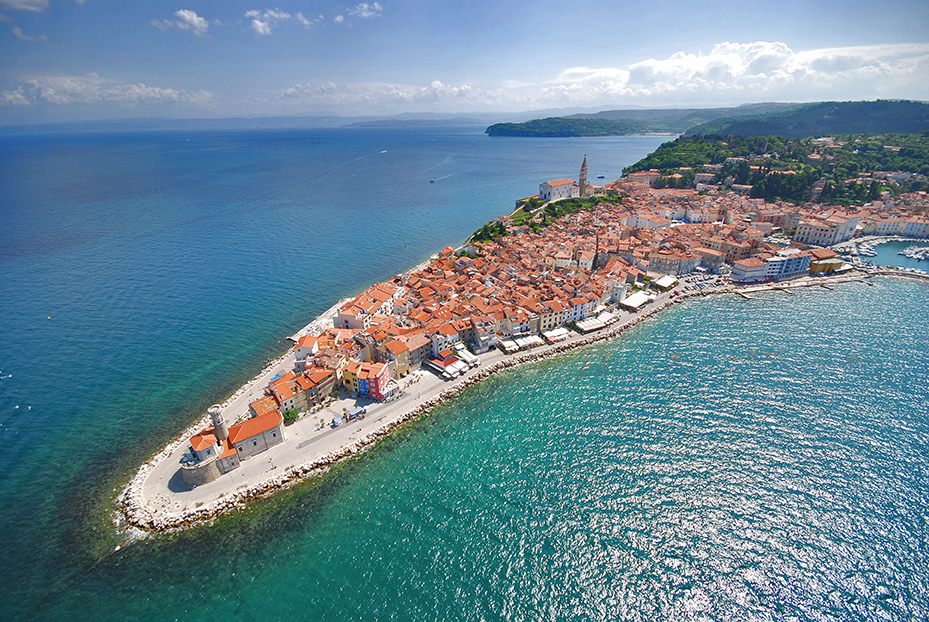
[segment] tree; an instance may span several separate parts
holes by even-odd
[[[300,413],[295,407],[287,410],[283,413],[284,422],[288,423],[292,423],[298,419]]]

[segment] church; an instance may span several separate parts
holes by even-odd
[[[562,179],[547,181],[540,184],[539,199],[546,202],[557,201],[569,198],[586,198],[592,195],[592,188],[587,184],[588,166],[586,157],[585,155],[580,171],[578,183],[570,179]]]

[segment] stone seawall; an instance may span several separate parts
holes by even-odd
[[[430,412],[436,407],[449,401],[468,388],[501,371],[548,358],[571,350],[615,337],[664,309],[676,303],[677,299],[663,303],[636,317],[580,339],[514,355],[510,358],[479,369],[473,374],[440,392],[437,396],[421,403],[390,423],[371,432],[354,442],[301,465],[287,468],[281,473],[217,500],[175,516],[156,516],[145,509],[141,495],[141,484],[147,471],[164,455],[168,455],[177,443],[186,440],[186,434],[141,467],[136,476],[139,486],[129,486],[117,501],[119,510],[129,525],[150,532],[166,532],[185,529],[210,520],[221,514],[243,506],[250,499],[261,497],[304,478],[323,474],[333,465],[362,452],[403,424]],[[718,290],[714,292],[699,292],[698,296],[726,292]]]
[[[861,280],[863,276],[858,274],[788,283],[783,282],[739,289],[730,286],[690,292],[668,300],[626,321],[601,330],[596,334],[518,354],[480,369],[406,412],[398,418],[339,449],[297,466],[289,467],[263,481],[201,506],[173,516],[156,516],[145,508],[141,493],[142,483],[153,466],[187,438],[201,423],[193,427],[141,467],[133,480],[117,500],[118,512],[130,526],[154,533],[181,530],[209,521],[221,514],[242,507],[248,500],[264,496],[308,477],[321,475],[334,465],[366,450],[379,440],[407,422],[431,412],[434,408],[449,401],[468,388],[499,372],[552,357],[571,350],[614,338],[645,320],[667,308],[691,298],[745,291],[751,293],[794,287],[807,287]],[[913,277],[918,275],[883,271],[877,274]]]
[[[181,469],[182,481],[188,486],[200,486],[214,481],[222,475],[215,457],[207,461],[198,464],[186,465],[181,465]]]

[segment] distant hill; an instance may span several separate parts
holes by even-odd
[[[724,117],[728,119],[744,116],[754,116],[797,108],[801,104],[789,103],[762,103],[729,108],[701,109],[658,109],[612,110],[558,117],[551,117],[520,123],[500,123],[489,126],[484,132],[491,136],[558,137],[598,136],[650,133],[682,133],[696,125]]]
[[[565,116],[569,119],[646,120],[665,120],[671,123],[695,125],[723,117],[757,116],[780,111],[786,111],[795,109],[804,104],[764,102],[766,103],[749,104],[733,107],[702,109],[698,108],[686,109],[669,108],[665,109],[625,109],[601,111],[596,113],[581,113]]]
[[[680,133],[686,128],[673,125],[662,119],[644,120],[631,120],[627,119],[615,120],[603,119],[552,117],[553,118],[538,119],[523,123],[499,123],[486,128],[485,133],[493,137],[565,137],[621,135],[657,132]]]
[[[911,101],[878,100],[873,102],[825,102],[801,105],[786,111],[778,111],[745,118],[722,117],[687,129],[689,135],[781,136],[787,138],[801,138],[840,134],[919,133],[929,128],[929,104]]]
[[[346,117],[337,115],[264,117],[174,119],[166,118],[139,118],[95,120],[41,124],[0,126],[0,135],[42,133],[79,132],[162,131],[235,130],[290,130],[346,127],[396,127],[458,125],[477,125],[481,126],[500,118],[500,114],[467,115],[461,114],[443,115],[417,114],[404,114],[387,117]]]
[[[476,117],[457,117],[453,118],[421,119],[396,118],[356,122],[348,125],[351,127],[406,127],[429,126],[450,126],[473,125],[483,125],[484,120]]]

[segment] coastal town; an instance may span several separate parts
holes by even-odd
[[[825,283],[861,277],[874,270],[857,241],[877,238],[919,240],[929,237],[928,197],[922,192],[845,208],[816,204],[767,203],[736,188],[652,188],[659,171],[644,171],[602,186],[589,184],[586,157],[577,179],[543,181],[538,195],[519,202],[517,210],[492,224],[493,235],[476,235],[457,249],[447,247],[416,268],[343,301],[292,337],[295,346],[241,390],[143,466],[120,499],[129,524],[151,530],[179,527],[240,504],[247,497],[315,473],[373,443],[396,426],[497,370],[615,335],[658,310],[697,294],[734,292],[748,298],[746,286]],[[582,199],[577,208],[560,215],[559,205]]]

